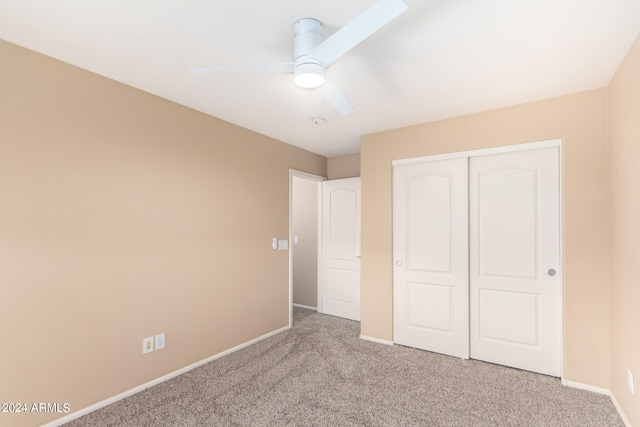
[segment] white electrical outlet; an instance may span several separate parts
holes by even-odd
[[[162,333],[155,336],[155,349],[158,350],[163,349],[165,346],[165,333]]]
[[[634,374],[629,368],[628,371],[628,386],[631,393],[631,394],[635,394]]]
[[[154,337],[148,337],[143,339],[143,344],[142,353],[145,354],[149,353],[153,351],[154,351]]]

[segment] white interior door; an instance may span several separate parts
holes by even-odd
[[[360,177],[323,182],[322,249],[320,312],[354,320],[360,320]]]
[[[405,345],[464,358],[469,358],[468,279],[468,158],[453,159],[394,166],[393,238],[394,268],[394,342]]]
[[[555,376],[561,376],[561,303],[560,262],[558,147],[470,158],[470,201],[470,324],[471,358],[483,360]]]

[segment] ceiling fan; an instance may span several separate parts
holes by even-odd
[[[353,107],[335,83],[326,78],[325,70],[338,59],[371,35],[397,17],[409,7],[404,0],[379,0],[379,1],[334,34],[326,40],[322,41],[323,25],[319,20],[312,18],[306,18],[296,21],[292,27],[294,37],[293,62],[200,68],[187,70],[192,74],[266,72],[293,72],[295,85],[304,88],[315,89],[344,116],[354,112]]]

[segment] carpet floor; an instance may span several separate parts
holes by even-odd
[[[465,360],[400,346],[388,346],[359,339],[359,323],[296,308],[292,329],[214,361],[70,422],[68,426],[378,426],[624,426],[609,397],[564,386],[556,378],[474,360]]]

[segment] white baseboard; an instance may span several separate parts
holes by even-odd
[[[632,426],[626,415],[616,399],[614,394],[610,392],[610,397],[618,413],[626,427],[632,427]]]
[[[562,378],[561,383],[564,385],[570,387],[584,390],[604,395],[609,396],[612,401],[617,412],[621,418],[626,427],[631,427],[631,424],[628,419],[622,408],[617,401],[614,394],[608,389],[598,387],[589,385],[566,380]]]
[[[567,380],[563,378],[561,381],[562,384],[569,387],[575,388],[592,392],[609,396],[611,396],[610,390],[603,388],[585,384],[571,381]]]
[[[40,427],[57,427],[97,410],[130,396],[175,377],[192,370],[200,366],[242,349],[256,343],[290,329],[289,325],[246,342],[224,351],[160,377],[99,402],[45,424]]]
[[[42,427],[57,427],[130,396],[192,370],[200,366],[225,356],[268,338],[290,329],[290,325],[284,327],[261,336],[204,359],[138,386],[62,417],[41,426]],[[626,427],[632,427],[624,412],[613,394],[607,389],[571,381],[562,378],[561,383],[566,386],[606,395],[610,397],[617,411],[624,423]],[[365,340],[386,345],[394,345],[396,344],[392,341],[366,336],[361,334],[359,338]],[[317,310],[317,308],[293,304],[294,306],[313,310]]]
[[[318,309],[317,307],[313,307],[300,304],[295,304],[294,302],[293,307],[306,309],[316,311],[318,311]]]
[[[361,339],[377,343],[387,345],[395,345],[395,343],[393,341],[385,340],[377,338],[366,336],[361,334],[359,337]]]

